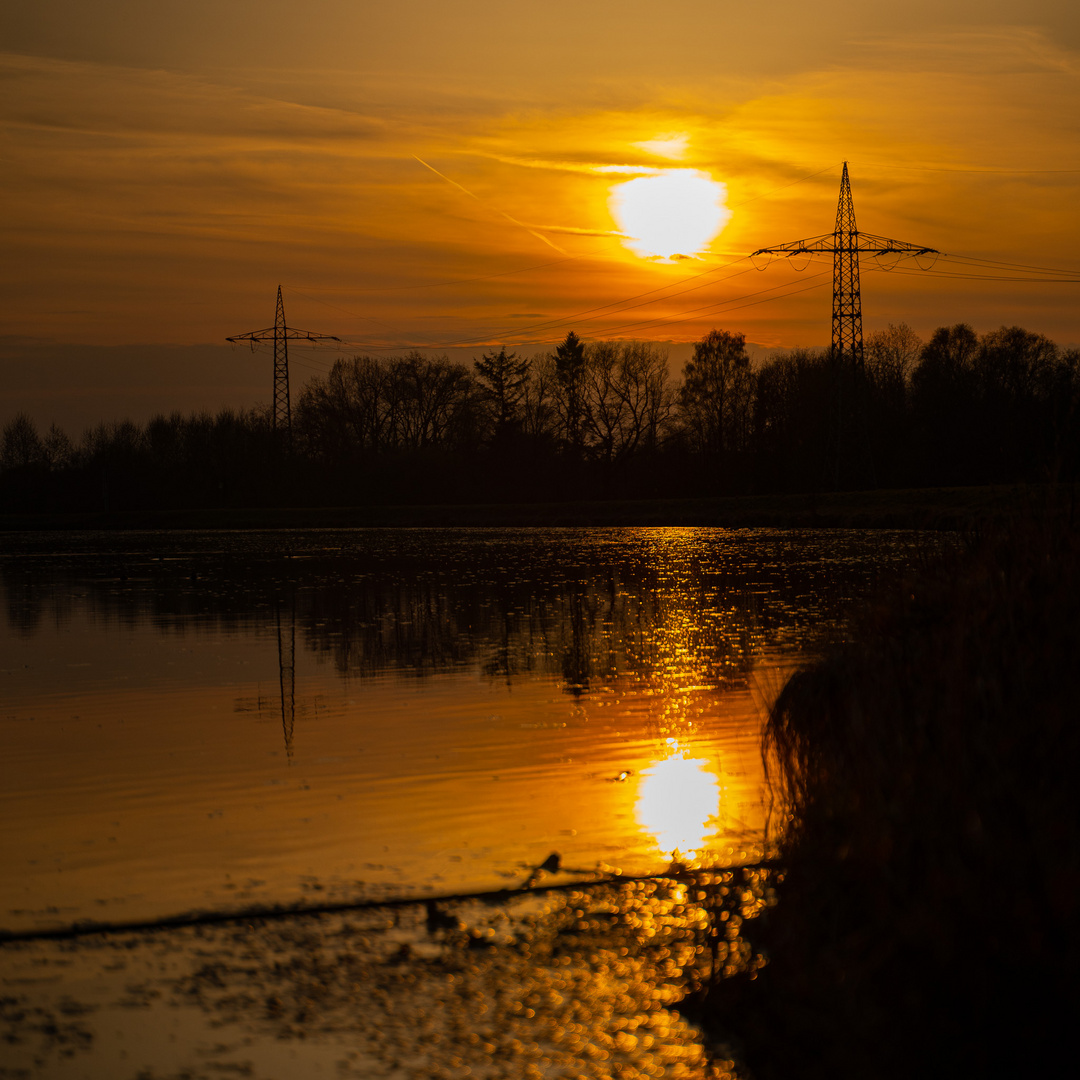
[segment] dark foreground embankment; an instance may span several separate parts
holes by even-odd
[[[706,1006],[719,1033],[737,1032],[756,1078],[1054,1076],[1056,1055],[1070,1054],[1080,1002],[1078,919],[1080,915],[1080,801],[1077,794],[1080,724],[1076,680],[1080,667],[1080,549],[1075,520],[1029,518],[996,535],[975,540],[964,557],[921,578],[863,615],[846,642],[789,681],[772,711],[765,743],[773,777],[791,815],[780,858],[787,870],[776,907],[762,922],[769,964],[754,983],[723,986]]]
[[[501,527],[618,526],[825,528],[893,528],[964,529],[1017,512],[1035,501],[1065,500],[1062,488],[1053,496],[1040,486],[995,486],[751,496],[720,498],[589,501],[572,502],[417,505],[377,505],[356,507],[196,509],[65,514],[0,514],[0,531],[23,530],[354,528],[365,527]]]

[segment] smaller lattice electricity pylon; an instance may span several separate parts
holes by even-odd
[[[843,167],[835,228],[833,233],[756,250],[750,257],[778,255],[786,256],[831,254],[833,258],[832,355],[840,376],[837,386],[837,442],[834,484],[839,487],[839,473],[844,421],[842,385],[845,379],[851,382],[853,390],[858,393],[864,380],[864,357],[859,260],[862,255],[877,257],[893,255],[900,257],[939,256],[940,252],[930,247],[914,245],[857,230],[847,164],[845,160]],[[857,422],[865,434],[867,419],[856,402]]]
[[[271,417],[272,431],[282,433],[287,446],[291,445],[291,416],[287,340],[328,341],[340,342],[339,337],[287,327],[285,320],[281,286],[277,290],[275,322],[273,327],[229,337],[225,340],[234,343],[248,340],[253,348],[256,343],[272,341],[274,357],[273,390],[273,405]]]

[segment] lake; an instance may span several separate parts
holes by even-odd
[[[0,928],[13,931],[152,920],[191,911],[242,911],[256,907],[430,898],[599,878],[641,881],[668,868],[731,867],[758,861],[768,846],[769,800],[758,746],[764,713],[785,679],[879,582],[895,578],[956,543],[947,533],[586,527],[582,529],[412,529],[6,534],[0,548],[3,612],[0,616],[0,808],[4,816]],[[432,928],[430,905],[418,926]]]

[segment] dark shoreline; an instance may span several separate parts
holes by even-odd
[[[564,527],[615,526],[765,528],[837,528],[961,530],[1030,511],[1034,507],[1063,508],[1076,499],[1076,485],[1015,485],[746,496],[718,498],[474,504],[378,505],[352,507],[235,508],[129,511],[65,514],[0,514],[0,531],[290,529],[389,527]]]

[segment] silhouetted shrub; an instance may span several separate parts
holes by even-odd
[[[752,1068],[759,1077],[1032,1076],[1050,1072],[1057,1053],[1067,1049],[1080,1000],[1076,919],[1080,912],[1080,813],[1074,784],[1080,761],[1080,732],[1074,678],[1080,667],[1080,544],[1071,517],[1035,516],[992,537],[974,541],[962,560],[926,573],[855,621],[846,640],[788,681],[769,718],[765,748],[783,815],[782,859],[788,871],[765,930],[772,961],[728,1022],[742,1030]]]

